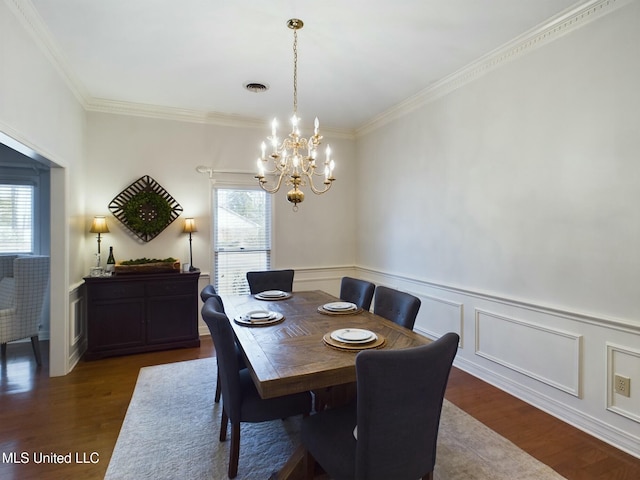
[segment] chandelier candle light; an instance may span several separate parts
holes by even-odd
[[[293,115],[291,119],[292,127],[291,133],[280,143],[277,134],[277,119],[272,121],[271,135],[267,139],[273,151],[267,155],[267,143],[261,142],[261,157],[257,159],[258,173],[255,177],[259,182],[260,187],[269,193],[276,193],[280,188],[285,177],[287,185],[294,186],[287,193],[287,200],[293,204],[293,210],[297,212],[298,206],[304,199],[304,192],[299,188],[308,185],[315,194],[321,194],[327,192],[335,179],[333,175],[335,163],[331,156],[331,148],[327,145],[323,172],[317,172],[316,158],[318,149],[323,137],[319,134],[319,119],[315,118],[313,136],[308,138],[301,137],[299,127],[300,119],[297,115],[297,31],[303,27],[303,22],[298,19],[290,19],[287,23],[288,28],[294,31],[293,53],[294,58],[293,93]],[[277,175],[277,183],[272,187],[268,186],[265,175]],[[319,188],[314,185],[314,177],[324,177],[323,186]],[[271,160],[274,164],[269,167]]]

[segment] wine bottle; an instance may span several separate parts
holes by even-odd
[[[106,268],[106,272],[107,272],[111,273],[115,271],[115,259],[113,253],[113,248],[114,247],[110,246],[109,255],[107,261]]]

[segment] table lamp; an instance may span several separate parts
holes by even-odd
[[[189,271],[191,272],[197,269],[193,266],[192,253],[192,233],[197,231],[197,229],[194,218],[185,218],[183,233],[189,233],[189,240],[190,262]]]
[[[106,222],[106,218],[103,216],[95,216],[92,224],[90,229],[90,233],[98,233],[97,240],[98,249],[97,258],[97,267],[99,267],[101,259],[100,258],[100,253],[101,233],[110,233]]]

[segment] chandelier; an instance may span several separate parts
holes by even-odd
[[[293,53],[294,61],[293,84],[293,115],[291,119],[292,131],[280,142],[277,135],[277,121],[274,117],[271,127],[271,136],[266,137],[271,149],[271,153],[267,154],[267,143],[261,142],[261,157],[257,159],[258,171],[256,177],[261,188],[269,193],[276,193],[280,188],[283,182],[293,188],[287,192],[287,200],[293,204],[293,210],[298,211],[298,204],[304,200],[304,193],[300,188],[308,185],[312,192],[316,194],[322,194],[329,190],[334,180],[333,172],[335,164],[331,157],[331,147],[327,146],[325,152],[325,158],[322,171],[317,171],[316,159],[318,148],[323,137],[319,134],[319,119],[315,117],[314,128],[314,134],[308,138],[301,137],[299,128],[300,119],[297,115],[297,31],[303,27],[303,22],[298,19],[290,19],[287,23],[288,28],[292,29],[294,34]],[[269,185],[265,175],[274,175],[277,179],[274,186]],[[318,183],[317,177],[323,177],[322,185],[317,187],[314,183],[314,177]]]

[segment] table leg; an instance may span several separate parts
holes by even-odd
[[[316,412],[324,410],[328,408],[333,408],[348,404],[356,397],[356,382],[352,383],[333,386],[313,391],[314,397],[314,407]],[[315,465],[308,466],[306,459],[307,453],[305,448],[300,444],[289,458],[283,467],[278,471],[273,473],[268,480],[302,480],[309,477],[309,473],[307,470],[315,467]]]
[[[283,467],[278,471],[273,473],[269,478],[269,480],[301,480],[305,479],[305,463],[306,449],[301,445],[299,445],[289,458]]]
[[[323,389],[313,390],[314,398],[314,407],[316,412],[322,411],[329,408],[333,408],[345,405],[351,402],[356,397],[357,387],[356,389],[357,383],[352,383],[327,387]]]

